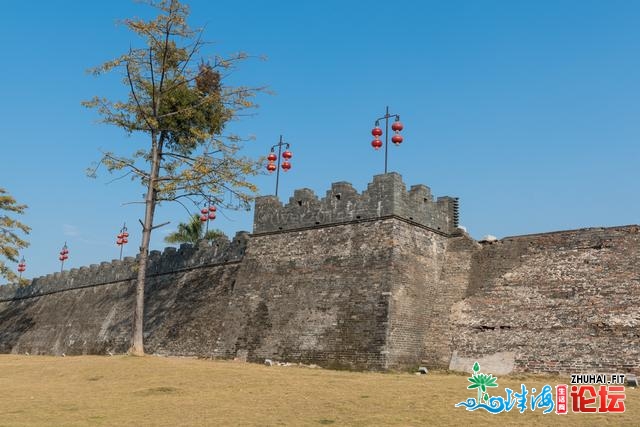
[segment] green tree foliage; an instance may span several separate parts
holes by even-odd
[[[141,48],[130,48],[128,52],[92,70],[95,75],[120,70],[129,93],[127,100],[116,101],[98,96],[82,104],[98,110],[103,122],[120,127],[128,133],[146,135],[146,143],[139,144],[140,139],[131,139],[133,146],[129,156],[104,151],[98,166],[89,173],[93,175],[102,164],[111,172],[118,172],[142,183],[146,190],[142,240],[140,252],[131,354],[144,355],[143,338],[144,285],[151,231],[159,226],[153,224],[156,205],[162,201],[192,202],[196,207],[202,200],[220,201],[224,192],[232,192],[243,207],[247,207],[257,188],[247,179],[258,172],[259,163],[239,154],[243,140],[237,136],[225,134],[225,125],[243,110],[254,108],[255,95],[263,88],[225,86],[225,78],[239,63],[249,57],[242,52],[227,58],[215,56],[208,59],[202,57],[205,44],[201,38],[202,32],[191,29],[187,23],[188,7],[175,0],[147,1],[158,12],[158,16],[152,20],[126,19],[124,24],[145,42]]]
[[[168,235],[164,239],[166,243],[172,244],[189,243],[196,244],[201,240],[214,240],[224,235],[222,231],[216,229],[214,230],[205,230],[205,229],[199,215],[193,215],[191,219],[188,223],[179,223],[177,231],[176,231]]]
[[[20,249],[26,248],[29,244],[18,235],[19,231],[27,235],[30,231],[30,227],[2,212],[11,212],[17,214],[23,214],[27,206],[23,205],[18,205],[13,197],[9,195],[5,189],[0,188],[0,254],[6,261],[17,263]],[[18,281],[18,277],[2,258],[0,261],[0,277],[4,277],[11,282]]]

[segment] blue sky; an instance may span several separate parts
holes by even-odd
[[[309,187],[322,196],[334,181],[350,181],[360,192],[383,167],[383,154],[370,148],[372,122],[389,106],[405,123],[404,144],[390,148],[389,169],[401,173],[407,185],[426,183],[436,196],[449,195],[461,198],[461,222],[476,239],[486,234],[502,236],[586,227],[639,223],[640,143],[640,2],[623,1],[399,1],[394,3],[373,1],[271,2],[261,1],[217,2],[190,1],[192,26],[206,25],[206,39],[215,41],[207,54],[226,54],[240,50],[269,57],[267,61],[247,61],[231,80],[233,84],[268,85],[275,95],[260,97],[258,115],[231,124],[232,131],[257,138],[246,146],[246,155],[265,155],[281,134],[293,145],[293,169],[281,177],[280,197],[287,200],[296,188]],[[124,255],[136,254],[143,206],[122,204],[142,199],[143,187],[125,180],[107,184],[113,177],[86,178],[84,170],[99,158],[101,148],[126,153],[140,140],[126,137],[120,130],[96,123],[98,117],[79,103],[97,94],[117,98],[126,93],[117,76],[95,78],[84,72],[140,43],[117,22],[120,18],[149,15],[148,7],[125,0],[103,2],[11,2],[3,7],[0,124],[0,184],[30,209],[21,219],[33,228],[25,252],[28,278],[59,270],[58,251],[66,240],[71,253],[65,269],[118,258],[115,236],[125,220],[132,234]],[[172,221],[152,237],[152,249],[163,249],[163,235],[187,218],[183,207],[160,206],[156,222]],[[252,212],[223,211],[214,225],[229,234],[252,228]],[[275,176],[255,177],[262,194],[273,194]]]

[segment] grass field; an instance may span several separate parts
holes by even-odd
[[[593,414],[543,415],[541,411],[519,413],[516,408],[498,415],[467,411],[453,405],[475,395],[474,391],[465,389],[468,384],[465,376],[432,373],[420,376],[404,373],[361,373],[294,367],[264,366],[237,362],[153,357],[55,357],[0,355],[0,426],[236,426],[316,426],[320,425],[387,426],[474,426],[489,425],[538,426],[579,425],[607,426],[640,425],[640,392],[633,388],[626,388],[626,412],[622,414]],[[499,388],[490,390],[492,395],[504,395],[504,387],[519,388],[522,382],[529,388],[566,383],[568,378],[499,377]]]

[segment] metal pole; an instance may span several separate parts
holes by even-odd
[[[203,239],[205,238],[208,232],[208,225],[210,220],[209,219],[208,215],[209,215],[211,211],[209,209],[210,204],[210,200],[208,200],[207,209],[207,217],[205,229],[205,233],[203,237]]]
[[[388,155],[388,136],[389,132],[388,130],[389,108],[390,107],[386,106],[385,123],[385,166],[384,171],[385,175],[387,173]]]
[[[123,235],[127,230],[126,226],[126,222],[123,222],[123,226],[120,231],[120,234]],[[120,246],[120,255],[119,259],[122,260],[124,242],[118,246]],[[122,239],[123,239],[127,238],[123,236]]]
[[[283,137],[281,134],[280,137],[278,147],[279,148],[278,153],[277,171],[276,182],[276,188],[275,193],[276,197],[278,195],[279,177],[280,168],[281,156],[281,150],[283,143]]]

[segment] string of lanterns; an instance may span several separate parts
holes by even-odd
[[[216,214],[217,208],[209,202],[206,204],[209,205],[201,209],[201,213],[200,220],[203,223],[207,222],[206,223],[205,236],[208,232],[209,224],[209,221],[212,221],[216,219]]]
[[[290,144],[283,141],[282,135],[281,135],[278,143],[272,146],[270,152],[267,157],[268,163],[266,167],[267,171],[270,173],[276,172],[276,184],[275,195],[277,196],[278,192],[280,167],[285,172],[289,171],[292,166],[290,159],[294,156],[290,150]],[[278,146],[278,155],[276,155],[275,150]],[[282,150],[283,146],[285,149],[284,153]]]
[[[403,137],[400,133],[404,127],[400,120],[400,116],[396,114],[389,114],[389,108],[387,105],[385,115],[377,119],[371,132],[375,139],[371,142],[371,146],[377,151],[384,145],[380,138],[384,134],[385,134],[385,165],[384,172],[387,173],[388,156],[388,152],[389,118],[395,117],[395,121],[393,122],[391,127],[394,132],[394,134],[390,140],[398,147],[403,141]],[[385,125],[386,133],[384,133],[380,126],[380,120],[385,119]]]
[[[59,259],[61,262],[61,273],[63,270],[64,262],[69,258],[68,253],[69,255],[69,249],[68,251],[67,243],[65,242],[60,252],[59,253]]]
[[[19,278],[21,279],[22,274],[26,269],[26,263],[24,257],[23,255],[18,265],[18,267],[17,269],[19,273]]]
[[[201,213],[200,220],[201,222],[205,222],[209,220],[215,220],[216,218],[216,213],[217,209],[215,206],[211,205],[212,206],[205,207],[201,209]]]
[[[124,223],[122,228],[121,228],[120,232],[117,236],[116,244],[120,247],[120,260],[122,260],[122,256],[123,250],[124,245],[128,243],[128,240],[129,234],[127,230],[126,223]]]

